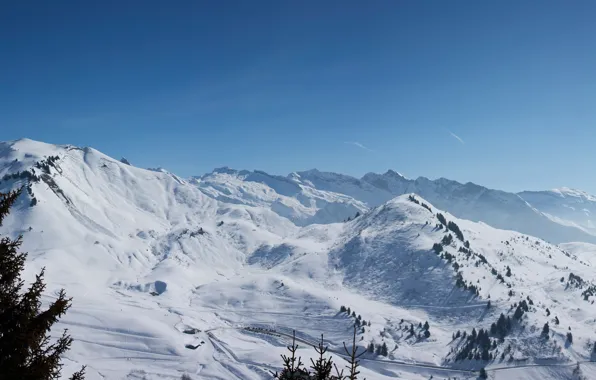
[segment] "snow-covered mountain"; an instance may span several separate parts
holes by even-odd
[[[596,197],[583,191],[566,188],[561,188],[548,191],[527,191],[519,193],[520,197],[527,201],[549,218],[560,224],[574,227],[585,231],[591,234],[596,234],[596,223],[593,219],[593,215],[596,215]]]
[[[591,364],[596,310],[594,269],[591,262],[538,238],[463,219],[418,194],[390,195],[403,177],[393,172],[382,178],[395,177],[383,194],[378,183],[338,175],[311,171],[283,177],[221,169],[203,177],[186,180],[164,170],[144,170],[116,160],[93,149],[51,145],[28,140],[0,143],[0,192],[22,186],[26,189],[0,233],[24,236],[24,250],[28,252],[27,278],[46,266],[48,301],[63,286],[75,302],[58,327],[68,327],[75,341],[66,361],[65,376],[81,364],[88,364],[88,379],[176,379],[186,372],[194,379],[265,379],[280,363],[279,355],[284,352],[288,334],[295,328],[301,342],[314,342],[323,332],[336,362],[342,366],[341,343],[350,339],[351,327],[358,320],[358,346],[387,345],[387,355],[367,353],[362,361],[362,376],[370,380],[395,378],[414,379],[442,378],[475,379],[479,368],[486,366],[492,379],[574,379],[577,361],[585,378],[596,378],[596,367]],[[305,348],[298,350],[306,363],[315,351]],[[349,307],[354,316],[339,311]],[[546,322],[550,332],[541,333]]]
[[[383,174],[368,173],[360,179],[345,175],[314,170],[292,173],[286,177],[270,175],[260,171],[239,171],[223,168],[193,180],[209,196],[224,201],[266,207],[300,225],[315,223],[330,223],[342,221],[358,212],[380,205],[397,196],[410,193],[418,194],[437,206],[460,218],[484,222],[496,228],[507,229],[533,235],[554,243],[578,241],[596,243],[596,229],[591,220],[591,213],[596,211],[596,198],[578,191],[562,190],[547,192],[523,192],[518,194],[489,189],[472,183],[463,184],[443,178],[432,180],[422,177],[415,180],[408,179],[391,169]]]
[[[368,207],[362,202],[343,194],[318,189],[309,184],[304,184],[294,176],[286,177],[270,175],[261,171],[238,171],[227,168],[220,168],[207,175],[192,178],[191,182],[199,187],[206,195],[223,202],[269,208],[281,216],[289,219],[298,225],[305,225],[317,223],[332,223],[344,220],[352,217],[357,213],[365,211]]]

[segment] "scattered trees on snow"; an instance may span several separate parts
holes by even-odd
[[[321,341],[317,346],[313,347],[318,355],[317,361],[311,360],[311,364],[310,369],[306,368],[300,357],[295,356],[298,348],[294,331],[293,335],[292,344],[286,348],[291,353],[288,355],[281,355],[283,362],[283,367],[281,371],[273,374],[275,379],[284,380],[357,380],[360,373],[359,369],[359,358],[370,349],[370,345],[368,349],[358,353],[358,347],[356,344],[356,328],[354,328],[352,345],[349,349],[344,342],[344,348],[348,363],[345,369],[340,370],[330,357],[325,357],[328,348],[324,344],[323,334],[321,337]],[[347,370],[346,374],[343,373]]]
[[[464,237],[463,234],[455,222],[449,221],[447,225],[447,228],[453,232],[459,240],[463,242],[464,241]]]

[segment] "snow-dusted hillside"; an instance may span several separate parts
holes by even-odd
[[[66,361],[65,375],[81,364],[88,364],[88,379],[176,379],[186,372],[194,379],[264,379],[280,365],[279,355],[284,352],[288,334],[295,328],[302,345],[324,335],[339,366],[344,363],[340,353],[343,341],[349,341],[352,324],[359,321],[358,346],[387,345],[387,355],[365,354],[362,375],[368,379],[477,378],[474,371],[485,365],[492,379],[573,379],[577,361],[585,378],[595,378],[596,368],[589,363],[595,338],[594,269],[590,262],[540,239],[457,218],[421,196],[408,194],[371,205],[379,185],[363,185],[340,176],[309,172],[278,178],[263,173],[222,170],[189,182],[168,172],[139,169],[89,148],[51,145],[25,140],[0,144],[0,192],[25,185],[26,190],[0,232],[24,235],[24,250],[29,252],[28,279],[43,266],[47,267],[48,301],[63,286],[75,302],[58,327],[69,329],[75,341]],[[473,359],[483,353],[482,339],[468,340],[460,335],[491,328],[501,314],[509,318],[508,327],[485,335],[490,339],[489,360]],[[307,363],[314,351],[305,348],[298,350]],[[354,312],[354,317],[339,311],[342,305]],[[548,336],[540,334],[546,322],[551,327]],[[573,333],[573,343],[567,342],[567,332]],[[349,222],[327,223],[351,217]],[[472,352],[472,360],[461,356]]]

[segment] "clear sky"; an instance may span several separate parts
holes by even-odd
[[[343,1],[230,1],[141,1],[40,1],[4,1],[0,5],[0,141],[26,137],[47,142],[91,146],[117,158],[125,156],[137,167],[163,167],[182,176],[198,175],[220,166],[261,170],[281,174],[313,168],[356,175],[391,168],[408,176],[444,177],[507,190],[538,189],[569,186],[596,193],[596,26],[596,1],[501,0]]]

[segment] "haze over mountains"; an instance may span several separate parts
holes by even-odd
[[[66,361],[65,376],[81,364],[88,364],[88,379],[178,379],[185,372],[193,379],[264,379],[280,365],[288,335],[294,328],[304,345],[324,334],[336,363],[344,363],[339,353],[343,342],[349,340],[354,323],[358,325],[358,346],[388,346],[388,353],[366,353],[361,374],[368,379],[477,378],[479,368],[486,367],[492,379],[563,379],[596,378],[596,367],[589,362],[593,359],[596,289],[591,248],[596,238],[590,217],[596,200],[591,195],[567,189],[514,194],[448,180],[408,179],[393,171],[356,178],[313,170],[282,176],[224,168],[187,180],[161,169],[142,169],[107,156],[95,149],[53,145],[24,139],[0,144],[0,192],[24,186],[26,190],[0,231],[14,236],[23,233],[29,278],[43,266],[47,267],[47,300],[62,286],[75,302],[59,326],[68,328],[76,342]],[[315,353],[303,348],[299,352],[305,361]],[[349,307],[355,314],[340,312],[341,306]]]

